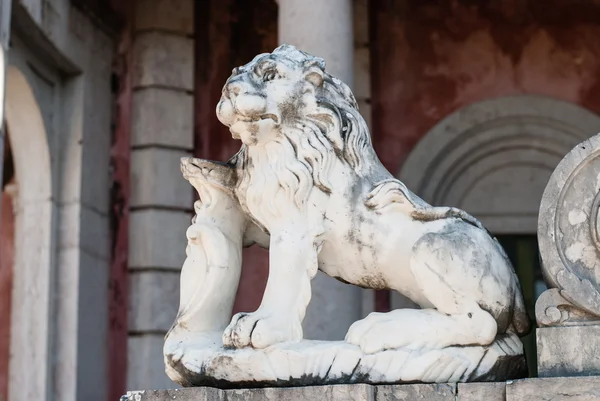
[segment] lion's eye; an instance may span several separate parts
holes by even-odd
[[[276,70],[272,69],[264,72],[263,77],[263,81],[266,82],[271,81],[279,77]]]

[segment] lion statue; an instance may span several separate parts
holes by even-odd
[[[417,303],[422,309],[402,309],[383,314],[375,313],[351,325],[345,341],[357,345],[366,353],[405,347],[409,349],[439,349],[450,346],[489,345],[501,334],[525,335],[530,327],[518,280],[511,263],[498,243],[476,219],[459,209],[431,206],[411,192],[382,166],[372,146],[368,129],[349,87],[325,71],[325,61],[285,44],[269,54],[261,54],[245,65],[234,69],[224,88],[217,110],[218,118],[242,144],[240,151],[228,162],[229,173],[222,173],[254,230],[267,235],[270,258],[268,281],[260,307],[255,312],[236,314],[223,334],[223,345],[230,347],[265,348],[276,343],[301,340],[303,335],[301,324],[311,297],[311,280],[319,270],[344,282],[366,288],[395,290]]]

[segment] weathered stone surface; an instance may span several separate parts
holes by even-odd
[[[576,378],[534,378],[507,382],[481,383],[449,384],[422,384],[371,386],[367,385],[336,385],[307,387],[224,390],[208,387],[201,387],[180,389],[135,391],[129,392],[124,400],[131,401],[281,401],[289,400],[326,401],[415,401],[419,400],[428,401],[593,401],[600,400],[600,377],[578,377]]]
[[[538,375],[542,377],[581,376],[600,375],[600,325],[583,326],[545,327],[537,328]]]
[[[583,312],[600,319],[600,145],[600,134],[582,142],[569,152],[555,169],[545,189],[540,206],[538,230],[538,239],[544,276],[550,288],[551,296],[541,296],[544,308],[536,308],[537,322],[543,325],[560,325],[567,322],[586,320],[579,312],[574,317],[564,305],[569,303]],[[548,302],[557,298],[557,304],[553,307]]]
[[[184,210],[191,210],[193,203],[193,190],[186,181],[182,179],[179,167],[179,158],[189,155],[185,152],[178,150],[158,148],[133,149],[131,160],[131,193],[130,206],[135,207],[163,207],[176,208]]]
[[[456,386],[452,384],[424,384],[373,386],[362,384],[355,385],[336,385],[282,388],[269,388],[224,390],[208,387],[203,387],[168,390],[157,390],[137,391],[128,393],[128,401],[164,401],[168,400],[189,401],[292,401],[300,400],[313,401],[411,401],[416,400],[439,401],[456,401]],[[479,393],[482,395],[493,397],[477,399],[477,401],[496,401],[494,390]],[[503,387],[488,387],[498,389],[503,401]]]
[[[515,272],[502,249],[481,223],[461,209],[431,206],[408,190],[381,165],[370,142],[370,134],[349,87],[325,70],[324,60],[284,44],[270,54],[260,55],[244,66],[235,68],[224,86],[216,116],[244,146],[228,163],[184,157],[180,164],[184,176],[200,194],[195,206],[196,217],[187,231],[187,257],[182,270],[180,308],[172,330],[165,339],[164,352],[168,376],[183,386],[198,385],[275,387],[338,384],[433,383],[499,380],[523,377],[525,366],[520,336],[528,333],[530,324]],[[356,286],[346,288],[392,289],[417,301],[423,309],[402,309],[370,315],[351,324],[343,341],[313,341],[305,339],[302,325],[315,288],[317,268],[330,277]],[[269,247],[269,279],[259,309],[230,316],[240,275],[242,247],[254,243]],[[295,2],[296,11],[307,12],[305,2]],[[355,309],[360,311],[360,297],[354,297]],[[331,318],[326,309],[323,325],[328,325]]]
[[[248,389],[230,390],[221,390],[209,387],[203,387],[183,389],[135,391],[128,393],[126,401],[164,401],[168,400],[189,401],[281,401],[287,400],[292,401],[300,400],[313,401],[357,401],[394,400],[394,398],[375,398],[375,389],[368,385],[330,385],[324,386],[281,388]],[[406,394],[421,394],[421,392],[410,391]],[[414,398],[396,398],[400,400],[411,400]],[[446,400],[446,398],[439,398],[439,400]]]
[[[507,382],[506,387],[506,401],[596,401],[600,400],[600,377],[570,377],[568,378],[549,378],[529,379]]]
[[[375,401],[411,401],[416,400],[439,401],[455,401],[456,389],[456,385],[452,384],[415,384],[411,385],[403,385],[405,386],[391,385],[377,386]]]
[[[192,150],[193,146],[193,98],[190,94],[177,90],[157,88],[137,89],[133,94],[132,109],[132,146],[160,145]],[[177,162],[174,168],[178,168]]]
[[[168,87],[191,91],[193,90],[193,40],[186,37],[156,32],[146,32],[136,36],[133,46],[133,87],[148,86],[157,86]]]
[[[268,388],[255,390],[249,395],[247,390],[230,390],[224,391],[225,401],[262,401],[285,400],[309,400],[356,401],[374,401],[374,391],[372,387],[368,385],[329,385],[331,386],[307,387],[285,388]]]
[[[153,390],[135,391],[128,392],[126,396],[122,397],[120,401],[165,401],[169,400],[186,401],[225,401],[224,391],[215,388],[205,387],[200,387],[192,389]]]
[[[193,34],[194,28],[194,0],[136,0],[135,25],[135,30],[146,30],[155,29],[173,32],[185,35]]]
[[[506,382],[493,382],[489,383],[457,383],[457,401],[505,401],[506,391]]]
[[[155,332],[159,331],[167,332],[171,325],[177,313],[177,308],[179,296],[179,275],[177,271],[132,271],[130,278],[128,319],[129,321],[128,330],[138,332],[150,331]]]
[[[189,224],[191,217],[188,213],[176,211],[151,209],[143,209],[130,212],[129,259],[129,268],[171,268],[179,271],[185,257],[183,253],[185,246],[181,244],[181,237],[175,233],[184,233]]]

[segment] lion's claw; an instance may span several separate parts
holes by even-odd
[[[240,348],[249,347],[261,349],[277,343],[289,341],[297,341],[302,339],[302,330],[300,322],[295,322],[288,317],[278,316],[263,314],[258,311],[253,313],[239,313],[235,315],[223,334],[223,345],[227,347]]]

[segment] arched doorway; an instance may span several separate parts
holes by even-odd
[[[48,382],[48,343],[51,303],[50,293],[51,283],[51,253],[52,202],[50,156],[46,132],[39,106],[25,76],[15,67],[9,66],[6,71],[6,83],[5,118],[15,177],[18,187],[13,187],[14,204],[14,259],[12,285],[12,303],[10,317],[10,352],[8,390],[8,399],[45,399]]]
[[[539,207],[543,192],[552,172],[565,155],[580,142],[600,132],[600,117],[574,104],[542,96],[524,95],[486,100],[466,107],[449,115],[424,136],[410,154],[397,175],[408,187],[431,204],[453,206],[463,209],[477,217],[501,242],[516,267],[532,320],[535,301],[545,287],[539,264],[536,233]],[[531,333],[524,341],[529,357],[530,373],[535,373],[535,337]]]

